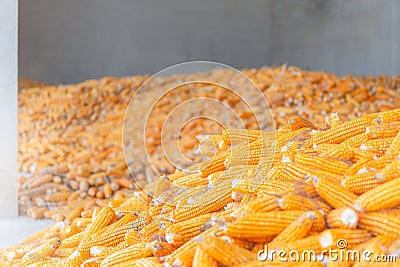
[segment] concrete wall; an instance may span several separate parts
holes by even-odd
[[[190,60],[210,60],[217,61],[237,67],[245,67],[260,66],[268,62],[268,35],[270,20],[268,15],[270,0],[253,0],[249,2],[238,0],[208,0],[198,1],[176,0],[68,0],[20,0],[20,76],[48,82],[70,83],[108,75],[126,75],[152,73],[170,65]]]
[[[400,19],[400,5],[398,0],[316,0],[298,1],[282,0],[272,2],[271,9],[272,22],[271,29],[271,44],[269,54],[271,62],[279,63],[284,62],[304,68],[321,69],[343,75],[348,73],[377,75],[382,73],[391,74],[399,74],[400,70]]]
[[[0,19],[1,23],[0,30],[0,92],[0,121],[1,125],[0,138],[0,216],[16,216],[17,214],[17,128],[17,81],[18,69],[17,50],[18,44],[17,25],[17,1],[13,0],[0,0]]]
[[[343,75],[348,73],[377,75],[381,73],[398,74],[400,69],[400,4],[398,0],[305,0],[301,1],[283,0],[278,1],[264,0],[242,1],[238,0],[198,1],[176,0],[70,0],[20,0],[20,75],[49,82],[73,82],[109,75],[123,75],[151,73],[169,65],[189,60],[215,60],[238,68],[285,63],[311,69],[321,69]]]

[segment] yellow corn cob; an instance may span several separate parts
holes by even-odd
[[[400,148],[400,132],[393,138],[392,142],[387,150],[386,154],[399,154]]]
[[[248,141],[246,142],[250,143],[257,140],[262,134],[262,132],[258,130],[238,129],[227,129],[222,132],[221,138],[222,143],[217,144],[219,145],[220,149],[223,149],[229,146],[237,144],[243,141]]]
[[[177,179],[171,183],[175,186],[184,187],[190,187],[203,186],[208,184],[209,182],[208,178],[205,178],[200,175],[201,174],[195,173],[194,174],[190,174],[178,179]]]
[[[149,242],[153,235],[158,234],[156,233],[161,233],[165,234],[165,231],[168,226],[172,224],[172,222],[171,221],[158,219],[157,218],[150,223],[142,228],[139,232],[137,231],[131,231],[133,230],[128,231],[125,237],[125,241],[129,244],[132,245],[139,242],[145,243]]]
[[[209,175],[213,173],[218,171],[222,171],[226,169],[226,166],[224,165],[225,159],[229,156],[230,152],[231,151],[228,151],[217,155],[215,158],[201,162],[197,167],[197,171],[200,175],[201,177],[205,178]]]
[[[304,153],[300,152],[296,154],[295,158],[295,162],[296,162],[304,166],[309,166],[309,167],[327,171],[338,174],[343,174],[348,168],[349,166],[350,165],[340,160],[332,159],[324,157],[316,156],[311,156],[311,155]]]
[[[54,253],[50,256],[53,258],[65,258],[72,254],[75,249],[76,248],[65,248],[61,249],[59,248],[54,251]]]
[[[215,260],[202,249],[203,248],[197,247],[196,250],[193,260],[193,262],[192,266],[195,267],[201,267],[205,266],[214,267],[218,267],[218,262]]]
[[[230,202],[233,201],[230,192],[226,189],[222,188],[220,193],[215,187],[210,190],[209,189],[210,193],[205,193],[203,198],[198,200],[201,202],[196,206],[192,207],[186,207],[175,209],[173,215],[173,219],[178,220],[176,221],[181,221],[208,213],[220,210],[221,209]],[[206,202],[209,201],[209,203]],[[205,203],[200,203],[203,202]]]
[[[374,122],[379,124],[384,123],[390,123],[395,122],[400,120],[400,109],[392,109],[394,110],[389,110],[384,112],[378,113],[378,118],[377,116],[374,120]]]
[[[294,116],[288,119],[288,124],[280,129],[284,131],[287,130],[285,129],[292,131],[303,128],[316,129],[313,123],[312,123],[306,119],[298,116]]]
[[[329,204],[335,208],[348,207],[352,205],[357,198],[355,194],[343,187],[338,183],[328,178],[323,178],[313,177],[316,189],[320,197],[322,198]]]
[[[392,180],[378,186],[366,192],[358,197],[354,203],[354,208],[359,211],[377,211],[389,208],[392,208],[400,205],[400,199],[398,195],[400,188],[400,178]]]
[[[233,244],[231,244],[219,238],[208,235],[209,236],[205,236],[197,237],[195,241],[199,242],[199,246],[209,255],[217,261],[222,264],[227,265],[233,265],[257,259],[257,255],[245,249],[239,247]]]
[[[274,249],[274,250],[283,248],[283,244],[284,245],[288,243],[305,237],[311,229],[313,225],[313,221],[316,216],[315,212],[309,212],[302,214],[299,218],[294,221],[288,226],[269,243],[268,246],[269,249]]]
[[[199,244],[198,243],[192,240],[190,240],[184,244],[177,249],[166,258],[165,263],[166,266],[183,266],[188,262],[192,263],[195,251],[195,247]],[[217,236],[221,235],[221,232],[218,225],[216,225],[206,230],[200,235],[198,236],[217,235]]]
[[[285,243],[285,247],[283,250],[288,252],[292,250],[293,250],[297,251],[301,253],[305,250],[315,251],[316,255],[321,253],[323,248],[320,242],[320,240],[319,235],[313,235],[311,236],[293,241],[286,244]]]
[[[81,232],[76,234],[75,234],[63,240],[59,247],[60,249],[63,248],[75,248],[79,245],[82,240],[85,233],[86,232]]]
[[[232,237],[241,238],[252,238],[256,237],[269,239],[271,236],[275,236],[281,232],[295,220],[305,212],[301,211],[272,211],[270,212],[258,213],[242,216],[237,220],[233,223],[227,225],[225,230],[225,234]],[[324,229],[324,220],[321,214],[315,210],[316,218],[313,223],[313,230],[320,230]]]
[[[375,234],[388,235],[392,235],[398,238],[400,237],[400,217],[398,216],[392,215],[373,212],[374,213],[359,214],[359,228],[364,229]]]
[[[147,249],[145,244],[136,244],[138,245],[133,245],[126,248],[118,251],[108,256],[101,262],[100,266],[105,266],[109,267],[114,266],[118,266],[125,261],[138,259],[150,256],[152,252],[150,251],[152,250]]]
[[[383,183],[383,181],[377,178],[377,177],[378,172],[374,170],[370,171],[369,171],[361,172],[352,176],[348,177],[345,178],[341,183],[342,186],[347,189],[354,193],[359,194],[365,193],[366,192],[370,190]]]
[[[225,161],[225,166],[248,165],[257,165],[261,163],[272,162],[275,150],[275,144],[274,140],[264,140],[263,138],[259,138],[258,140],[251,143],[250,144],[243,142],[233,148],[231,152],[227,157]]]
[[[67,225],[62,229],[60,231],[59,236],[61,240],[63,240],[72,236],[78,233],[82,232],[83,231],[79,228],[73,225]]]
[[[163,267],[163,265],[159,262],[157,258],[153,257],[147,257],[149,258],[145,258],[139,259],[134,261],[135,267]],[[123,265],[121,266],[127,267],[132,266],[132,262],[131,265],[127,265],[127,263],[123,263]]]
[[[353,209],[349,208],[342,208],[333,210],[329,213],[326,218],[327,226],[330,228],[351,229],[355,229],[357,226],[359,218],[358,215]]]
[[[90,248],[90,255],[92,258],[96,258],[101,262],[103,259],[117,251],[116,247],[112,246],[94,246]]]
[[[376,176],[376,179],[382,181],[388,181],[394,179],[398,177],[400,172],[400,158],[395,160],[379,171]]]
[[[22,266],[27,266],[36,262],[46,260],[50,258],[50,257],[59,246],[61,242],[58,238],[53,238],[36,248],[25,254],[22,258]]]
[[[276,210],[280,210],[277,202],[278,198],[277,196],[273,195],[265,195],[267,196],[260,197],[248,202],[246,208],[246,212],[250,213],[265,212]],[[246,195],[249,196],[251,195]]]
[[[369,140],[366,133],[362,133],[354,136],[348,139],[347,139],[340,143],[342,145],[349,146],[353,148],[358,148],[363,144]]]
[[[330,229],[326,230],[319,235],[320,245],[321,243],[322,248],[336,248],[343,249],[347,247],[347,246],[351,247],[358,244],[362,243],[370,239],[373,236],[368,232],[363,230],[353,229]],[[345,243],[338,242],[345,238]]]
[[[343,123],[338,127],[332,128],[328,130],[324,131],[318,132],[308,140],[306,142],[305,146],[315,144],[327,143],[336,144],[341,142],[354,136],[365,132],[367,127],[371,124],[371,122],[379,116],[378,114],[369,114]]]
[[[147,249],[148,248],[152,251],[152,255],[158,258],[166,256],[171,254],[178,246],[174,244],[170,244],[165,242],[157,241],[153,241],[147,245]]]
[[[173,224],[166,229],[166,239],[168,243],[172,243],[176,245],[179,245],[184,243],[190,239],[200,234],[201,227],[208,221],[211,219],[212,214],[205,214],[200,216],[188,220]]]
[[[365,151],[370,151],[375,155],[378,157],[384,155],[392,143],[394,138],[392,137],[387,138],[375,139],[369,140],[360,146],[360,149],[367,150]]]
[[[90,236],[91,236],[99,230],[111,223],[116,219],[116,216],[114,210],[107,206],[103,208],[102,208],[98,215],[95,218],[92,224],[85,229],[84,233],[83,240],[88,240]]]
[[[308,198],[296,195],[286,195],[281,198],[278,199],[277,202],[279,206],[282,210],[302,210],[307,211],[318,210],[319,208],[318,204],[313,200]]]
[[[397,135],[400,130],[400,123],[396,122],[392,123],[388,123],[374,124],[372,125],[366,129],[366,134],[369,139],[386,138],[390,137],[394,137]]]
[[[365,251],[367,249],[371,249],[372,246],[377,245],[381,247],[386,251],[388,250],[390,246],[396,239],[396,237],[391,235],[378,235],[378,236],[371,238],[371,239],[356,246],[353,248],[361,252]]]
[[[332,146],[327,150],[319,154],[321,157],[337,159],[351,160],[354,154],[353,150],[351,149],[350,145],[344,144],[332,144]]]
[[[128,213],[124,215],[119,219],[119,220],[111,224],[97,232],[96,232],[94,236],[98,236],[102,235],[106,233],[110,233],[114,231],[116,229],[122,226],[134,221],[137,218],[132,213]]]
[[[173,267],[181,267],[192,266],[195,253],[198,245],[196,245],[198,244],[193,242],[193,247],[185,249],[178,254],[172,264],[172,265],[168,263],[168,257],[164,265],[168,267],[172,266]]]

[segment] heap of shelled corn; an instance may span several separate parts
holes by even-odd
[[[316,124],[299,117],[293,117],[275,133],[264,133],[247,130],[226,130],[220,135],[208,136],[220,150],[211,164],[199,164],[189,169],[198,171],[194,173],[175,172],[148,185],[145,192],[140,190],[131,197],[112,200],[103,208],[96,208],[69,223],[58,223],[22,241],[22,245],[4,249],[3,262],[11,266],[241,266],[326,266],[371,266],[364,262],[299,262],[261,261],[257,259],[257,252],[268,246],[269,250],[303,251],[312,249],[317,254],[328,248],[361,251],[369,250],[377,255],[399,254],[400,244],[400,146],[400,108],[379,113],[372,113],[346,121],[333,114],[323,123]],[[259,187],[252,187],[261,181]],[[341,239],[346,243],[336,243]]]
[[[40,87],[32,88],[25,84],[19,95],[19,169],[21,173],[19,180],[19,194],[20,212],[34,218],[51,218],[58,221],[66,219],[70,221],[96,206],[103,207],[112,198],[125,198],[136,188],[129,180],[129,175],[121,149],[121,128],[125,110],[134,92],[147,77],[142,76],[123,78],[107,78],[87,81],[76,85]],[[273,111],[277,126],[282,126],[289,117],[299,115],[316,123],[322,123],[326,115],[335,111],[344,119],[350,119],[362,114],[400,108],[399,87],[399,77],[354,77],[350,76],[342,78],[322,72],[302,71],[296,67],[281,67],[244,70],[245,74],[256,83],[266,96]],[[184,154],[189,158],[194,156],[192,152],[197,149],[198,143],[193,136],[200,134],[222,131],[219,128],[200,122],[183,129],[181,141]],[[240,79],[226,75],[224,71],[219,70],[207,73],[184,76],[176,75],[157,79],[148,85],[148,89],[141,94],[153,94],[152,88],[167,86],[178,79],[183,82],[197,79],[199,75],[210,75],[216,81],[226,79],[233,83],[240,83]],[[147,143],[153,162],[161,162],[158,166],[162,172],[169,173],[173,171],[165,161],[158,159],[161,152],[160,136],[154,136]],[[234,107],[236,102],[222,90],[197,83],[196,87],[203,87],[203,95],[226,102]],[[149,133],[159,133],[162,121],[174,105],[165,98],[161,109],[153,123]],[[178,99],[182,101],[192,98],[195,90],[182,89],[172,92],[168,99]],[[247,124],[247,128],[251,129],[253,125]],[[146,177],[135,177],[140,180]],[[202,107],[194,107],[195,111]]]

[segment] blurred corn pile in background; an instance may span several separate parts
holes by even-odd
[[[122,129],[126,107],[137,89],[149,76],[134,76],[122,78],[107,77],[71,85],[47,86],[33,83],[34,87],[30,87],[29,82],[24,82],[19,93],[19,193],[20,213],[36,218],[49,218],[59,221],[66,219],[70,221],[96,206],[103,207],[111,198],[122,199],[129,196],[137,188],[129,179],[130,175],[125,162],[122,150]],[[304,71],[295,67],[280,66],[275,68],[247,69],[243,71],[263,92],[271,107],[277,128],[287,123],[288,119],[294,116],[300,116],[311,121],[316,125],[325,124],[325,118],[334,112],[343,120],[352,119],[364,114],[392,109],[400,107],[399,88],[400,77],[381,76],[377,77],[348,76],[340,78],[332,74],[321,72]],[[201,95],[217,99],[231,105],[235,111],[237,100],[221,88],[199,84],[185,86],[168,94],[161,102],[154,118],[149,124],[149,134],[153,136],[147,140],[147,149],[160,172],[171,173],[175,170],[164,159],[159,158],[162,148],[159,135],[163,121],[174,106],[183,101]],[[194,159],[199,143],[194,136],[219,132],[223,130],[217,125],[201,120],[184,128],[181,133],[180,148],[187,157]],[[234,77],[230,77],[220,70],[215,70],[210,72],[190,75],[176,75],[160,78],[147,85],[146,90],[140,92],[144,99],[153,93],[152,87],[167,86],[177,80],[193,80],[198,76],[213,76],[214,81],[230,79],[230,83],[241,83]],[[246,128],[251,129],[255,128],[255,124],[250,115],[237,109],[238,113],[245,123]],[[156,177],[135,177],[148,183]],[[193,107],[198,113],[206,107]],[[168,145],[169,139],[163,145]]]

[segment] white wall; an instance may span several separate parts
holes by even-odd
[[[17,76],[18,72],[17,61],[17,9],[17,0],[0,0],[0,19],[1,23],[0,30],[0,123],[1,126],[0,131],[0,216],[16,216],[17,214],[17,91]]]
[[[214,60],[240,68],[260,66],[267,62],[268,36],[270,21],[269,10],[270,0],[252,0],[248,1],[234,0],[205,0],[199,1],[177,0],[48,0],[20,0],[20,76],[37,79],[42,81],[70,83],[108,75],[127,75],[153,73],[170,65],[190,60]]]
[[[400,4],[398,0],[316,0],[298,1],[282,0],[272,2],[271,9],[272,22],[271,27],[271,44],[269,54],[271,62],[279,63],[284,62],[304,68],[321,69],[343,75],[348,73],[372,75],[378,75],[382,73],[391,74],[400,74],[400,68]]]

